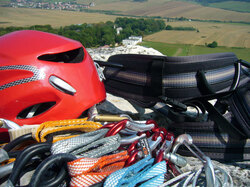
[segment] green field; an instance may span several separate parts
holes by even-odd
[[[250,12],[250,2],[246,2],[234,1],[226,1],[226,2],[210,3],[209,4],[210,7],[219,8],[229,10],[241,12]]]
[[[215,53],[228,52],[232,52],[236,54],[238,58],[243,59],[249,62],[250,62],[250,48],[239,48],[231,47],[233,48],[227,47],[223,47],[211,48],[204,46],[195,45],[183,44],[170,44],[158,42],[153,42],[145,41],[140,44],[141,45],[147,47],[151,47],[159,51],[165,55],[170,56],[187,56],[204,54]]]

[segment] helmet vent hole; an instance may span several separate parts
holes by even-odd
[[[55,102],[45,102],[47,103],[42,103],[31,106],[25,109],[18,114],[17,118],[20,119],[26,119],[34,117],[39,115],[47,111],[57,103]]]
[[[53,62],[64,63],[79,63],[83,61],[84,55],[84,51],[82,47],[74,50],[73,50],[60,53],[54,54],[47,54],[39,56],[38,59],[40,60]]]

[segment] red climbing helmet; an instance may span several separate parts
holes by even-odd
[[[75,41],[61,36],[44,32],[27,30],[23,30],[10,33],[0,37],[0,97],[1,101],[0,106],[0,118],[8,119],[15,122],[20,125],[27,124],[37,124],[51,120],[70,119],[79,117],[82,113],[94,105],[104,100],[106,96],[104,85],[99,77],[94,63],[90,56],[80,42]]]

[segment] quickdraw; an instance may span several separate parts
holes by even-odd
[[[32,169],[35,170],[30,182],[29,186],[58,186],[62,185],[79,186],[88,186],[96,184],[107,186],[118,186],[122,185],[131,186],[164,186],[179,183],[181,182],[184,186],[191,184],[196,185],[203,177],[205,183],[209,186],[220,186],[220,184],[232,186],[232,179],[230,175],[221,168],[213,165],[210,158],[208,157],[195,146],[190,135],[186,134],[181,135],[175,138],[173,134],[162,127],[159,127],[156,122],[152,120],[142,121],[134,121],[129,118],[116,122],[108,123],[104,125],[90,121],[86,118],[77,120],[66,120],[42,123],[33,134],[26,134],[3,146],[0,156],[0,161],[5,164],[0,169],[1,172],[0,179],[8,178],[6,186],[14,186],[18,184],[21,176],[26,172]],[[202,162],[203,167],[195,171],[184,173],[181,168],[187,165],[187,161],[183,156],[176,154],[180,145],[184,145]],[[32,144],[23,149],[15,150],[24,142],[33,140]],[[58,132],[66,135],[61,139],[56,136]],[[11,163],[7,162],[13,157],[15,161]],[[72,135],[75,131],[78,135]],[[47,143],[38,143],[43,141]],[[46,176],[49,171],[50,175]]]

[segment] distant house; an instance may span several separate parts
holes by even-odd
[[[124,29],[121,27],[117,27],[119,28],[116,28],[117,35],[121,34],[119,33]]]
[[[94,7],[95,6],[95,2],[91,2],[89,5],[90,7]]]
[[[138,43],[142,42],[142,36],[131,36],[127,39],[122,40],[122,44],[125,45],[136,45]]]

